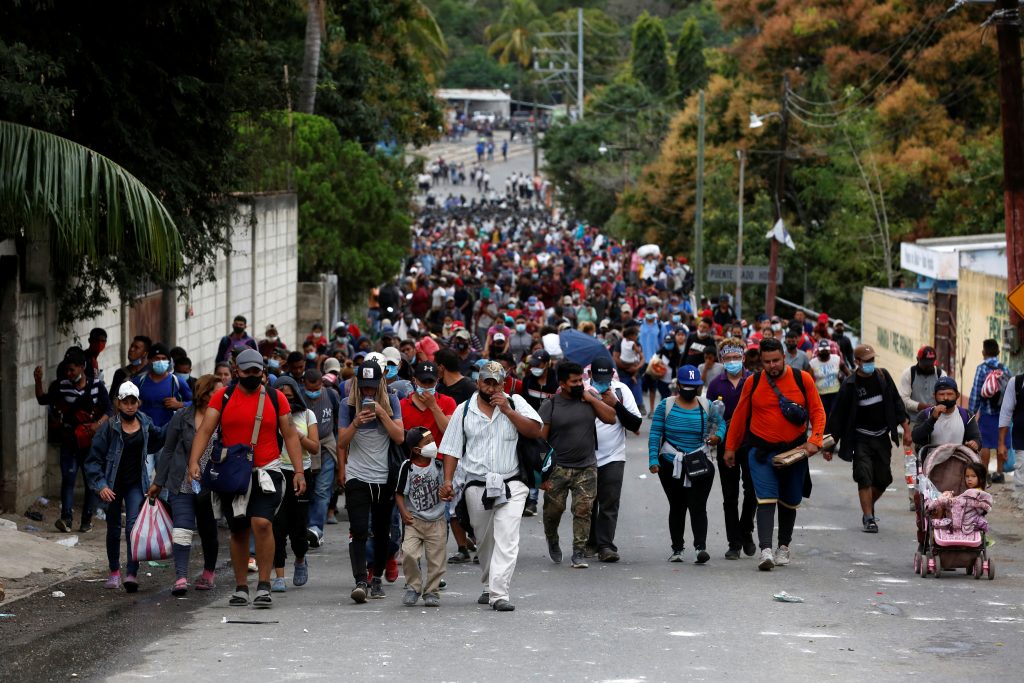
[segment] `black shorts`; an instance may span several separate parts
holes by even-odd
[[[222,514],[228,521],[229,529],[234,532],[250,528],[250,519],[254,517],[261,518],[272,522],[284,498],[284,475],[277,471],[268,471],[275,488],[273,493],[263,491],[259,484],[258,477],[258,471],[253,470],[251,489],[245,516],[235,518],[232,506],[235,496],[224,496],[220,497]]]
[[[852,470],[853,478],[859,489],[873,488],[884,491],[893,481],[891,466],[892,443],[888,435],[874,437],[857,434],[854,450]]]

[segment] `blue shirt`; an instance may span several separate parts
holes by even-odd
[[[139,387],[140,399],[140,411],[149,416],[157,427],[163,427],[168,424],[175,411],[164,406],[164,400],[168,398],[176,398],[186,405],[190,404],[192,400],[192,394],[188,384],[180,381],[170,372],[162,380],[154,380],[148,372],[131,379]]]
[[[989,415],[999,415],[1001,405],[993,405],[993,401],[982,397],[981,392],[985,379],[990,372],[997,369],[1001,369],[1009,379],[1011,374],[1008,369],[999,362],[998,358],[992,357],[984,360],[977,368],[969,400],[969,411],[974,414]]]
[[[726,433],[726,424],[724,420],[718,425],[714,432],[709,431],[710,417],[700,404],[694,409],[684,409],[677,405],[675,398],[671,397],[662,400],[655,410],[649,436],[649,466],[659,465],[659,455],[663,440],[667,442],[674,448],[682,452],[691,452],[701,447],[709,436],[716,435],[722,440]],[[701,431],[701,421],[703,417],[704,431]]]
[[[639,331],[639,341],[644,353],[645,359],[649,361],[658,351],[661,348],[667,329],[661,322],[649,323],[645,320],[640,326]]]

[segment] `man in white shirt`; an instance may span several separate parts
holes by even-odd
[[[637,433],[642,423],[642,418],[634,396],[626,385],[614,379],[614,365],[609,357],[597,357],[590,366],[590,387],[599,393],[606,404],[614,408],[617,420],[611,426],[596,418],[597,446],[596,455],[598,468],[597,495],[592,510],[590,538],[588,544],[588,554],[595,554],[600,562],[616,562],[620,559],[614,541],[626,456],[625,435],[627,431]]]
[[[520,524],[529,489],[521,479],[516,448],[518,436],[533,439],[541,436],[542,422],[537,412],[521,396],[508,396],[502,390],[505,374],[499,362],[491,361],[480,367],[476,393],[465,403],[458,406],[447,427],[439,451],[444,457],[444,483],[439,494],[446,500],[454,499],[453,480],[457,464],[461,463],[466,482],[462,493],[476,537],[482,580],[486,588],[478,600],[478,604],[489,604],[496,611],[511,611],[515,609],[509,598],[509,588],[518,553]],[[490,496],[495,487],[500,496]]]

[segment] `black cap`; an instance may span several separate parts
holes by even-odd
[[[360,364],[356,375],[358,379],[358,387],[363,388],[370,387],[377,388],[380,384],[383,374],[380,365],[375,361],[368,361]]]
[[[429,361],[425,361],[415,365],[414,370],[414,377],[420,381],[429,380],[437,381],[438,377],[438,369],[435,363]]]
[[[614,372],[613,364],[610,358],[603,356],[599,356],[592,361],[590,368],[591,378],[603,382],[611,380]]]
[[[403,446],[407,457],[411,457],[413,448],[418,447],[420,443],[426,435],[430,433],[430,430],[424,427],[415,427],[406,431],[405,439]]]
[[[529,365],[536,367],[550,361],[550,354],[546,351],[541,349],[541,350],[536,351],[530,356],[528,361]]]
[[[160,342],[152,344],[147,355],[151,358],[160,355],[170,357],[169,350],[167,346]]]
[[[798,329],[795,329],[791,327],[786,331],[785,336],[787,339],[796,338],[800,337],[801,333]]]

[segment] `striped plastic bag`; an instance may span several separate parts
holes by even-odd
[[[172,530],[173,526],[168,512],[159,500],[146,497],[130,535],[132,557],[133,561],[159,560],[169,558],[172,553]]]

